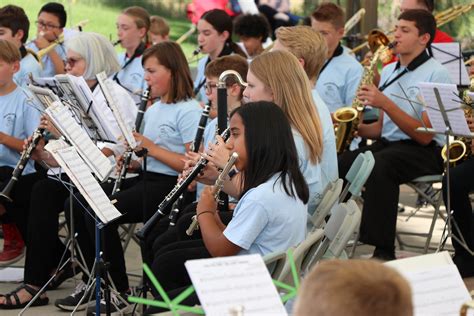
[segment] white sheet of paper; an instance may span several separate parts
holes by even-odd
[[[0,282],[15,282],[13,283],[22,282],[23,280],[24,272],[24,268],[8,267],[6,268],[0,269]]]
[[[448,252],[439,253],[420,256],[392,261],[385,263],[398,271],[407,279],[411,286],[414,306],[416,316],[427,315],[459,315],[459,310],[463,303],[467,302],[471,299],[468,291],[461,277]]]
[[[457,135],[463,135],[468,136],[471,134],[466,121],[464,113],[459,102],[457,87],[453,84],[434,83],[422,82],[419,85],[430,121],[435,131],[445,134],[446,126],[435,95],[434,88],[437,88],[439,92],[441,100],[447,113],[450,124],[454,134]]]
[[[269,273],[261,256],[259,255],[243,255],[241,256],[223,257],[217,258],[194,260],[187,261],[185,265],[206,315],[231,315],[233,309],[240,310],[246,315],[287,315],[276,288],[273,284]]]
[[[469,85],[469,77],[463,59],[461,55],[460,44],[459,42],[455,42],[451,43],[433,43],[432,46],[433,57],[445,67],[448,71],[452,82],[459,85]]]
[[[59,102],[54,102],[46,111],[47,112],[54,124],[60,131],[77,149],[79,153],[94,174],[102,181],[106,179],[113,169],[113,164],[95,145],[86,133],[73,118],[69,110]]]
[[[132,128],[126,123],[124,119],[124,115],[121,111],[117,104],[118,103],[114,95],[110,92],[111,90],[109,87],[112,83],[111,79],[106,77],[105,71],[96,75],[101,89],[103,94],[109,105],[113,115],[116,120],[124,139],[117,139],[121,141],[125,140],[128,144],[130,148],[134,149],[137,145],[135,138],[134,139]]]
[[[107,223],[121,216],[121,213],[116,209],[100,186],[90,172],[90,170],[78,154],[74,147],[68,146],[65,142],[58,140],[60,141],[52,141],[45,146],[45,149],[50,152],[69,177],[74,184],[78,189],[94,212],[98,216],[102,223]]]

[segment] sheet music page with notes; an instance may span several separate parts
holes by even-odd
[[[446,127],[434,90],[434,88],[438,89],[442,103],[447,114],[452,130],[455,135],[463,135],[468,136],[471,134],[465,118],[464,112],[461,107],[461,101],[458,95],[457,85],[451,84],[433,83],[423,82],[418,84],[419,85],[425,106],[427,112],[431,123],[435,131],[439,133],[445,133]]]
[[[51,118],[54,124],[59,130],[77,149],[79,153],[91,170],[101,181],[105,180],[112,171],[114,166],[110,160],[100,151],[89,137],[87,133],[83,130],[73,118],[71,114],[67,108],[59,102],[55,102],[45,111]]]
[[[58,163],[63,169],[85,199],[94,212],[99,218],[102,223],[107,223],[121,216],[121,214],[113,205],[105,193],[91,173],[87,166],[78,154],[74,147],[67,145],[64,141],[56,140],[48,143],[45,147],[46,150],[51,153]]]
[[[113,83],[111,79],[107,78],[105,72],[96,75],[101,89],[103,94],[109,105],[113,115],[115,118],[122,133],[123,138],[117,140],[121,142],[126,141],[129,147],[133,149],[137,146],[136,140],[133,135],[132,127],[127,124],[124,119],[124,115],[121,111],[117,104],[118,103],[114,95],[110,91],[112,90],[108,87]]]
[[[232,315],[232,311],[240,310],[245,315],[287,315],[276,288],[273,284],[269,273],[261,256],[256,255],[247,255],[196,260],[188,260],[185,265],[206,315]]]
[[[448,71],[452,82],[461,85],[469,85],[469,76],[466,69],[461,53],[460,44],[459,42],[455,42],[451,43],[431,43],[432,47],[433,57],[445,67]]]
[[[448,252],[442,252],[409,258],[391,261],[385,264],[395,269],[403,275],[411,285],[413,302],[415,311],[414,315],[420,316],[429,315],[459,315],[459,310],[462,304],[472,299],[461,277]]]

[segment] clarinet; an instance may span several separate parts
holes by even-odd
[[[221,205],[225,202],[220,199],[220,193],[224,185],[224,182],[229,178],[230,178],[229,174],[235,162],[238,157],[238,153],[233,152],[228,161],[219,175],[214,185],[214,199],[219,203],[217,204]],[[195,230],[199,230],[197,215],[192,216],[192,221],[189,227],[186,231],[187,236],[192,236]]]
[[[203,135],[207,122],[209,116],[210,108],[210,104],[206,104],[201,116],[196,134],[195,139],[191,145],[191,151],[197,153],[199,150],[200,145],[202,141]],[[184,200],[184,193],[179,196],[179,197],[173,205],[170,214],[169,213],[170,226],[175,226],[181,207],[182,209],[182,204]]]
[[[28,147],[23,152],[15,168],[12,173],[12,175],[9,181],[3,190],[0,194],[0,198],[9,202],[12,202],[13,200],[11,197],[11,192],[21,176],[30,158],[33,151],[38,144],[42,137],[45,130],[44,128],[37,128],[32,135],[32,140]]]
[[[130,164],[133,154],[133,150],[129,148],[123,155],[123,164],[118,174],[118,178],[115,182],[112,192],[114,194],[120,191],[122,182],[126,177],[128,165]],[[138,106],[138,111],[135,123],[135,131],[139,131],[142,123],[145,111],[150,95],[150,86],[144,92],[141,97],[141,102],[139,108]]]
[[[153,216],[149,219],[139,231],[137,231],[136,235],[139,239],[144,240],[150,230],[162,217],[167,215],[163,212],[169,205],[173,204],[186,189],[191,182],[195,179],[208,163],[208,160],[204,158],[200,158],[200,159],[189,174],[181,181],[177,184],[175,186],[159,205],[157,210]],[[220,136],[226,141],[230,135],[230,129],[226,129]]]

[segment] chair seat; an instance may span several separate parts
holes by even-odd
[[[425,175],[427,176],[422,176],[409,181],[411,183],[432,183],[441,182],[443,177],[443,175]]]

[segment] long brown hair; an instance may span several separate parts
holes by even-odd
[[[138,6],[132,6],[127,8],[122,11],[122,14],[124,14],[131,17],[134,21],[138,29],[139,28],[145,28],[146,32],[145,31],[144,41],[147,46],[149,44],[148,31],[149,31],[151,22],[150,21],[150,16],[147,11],[143,8]]]
[[[301,135],[309,152],[309,160],[313,163],[319,162],[321,158],[323,149],[323,144],[321,123],[312,96],[310,82],[302,67],[295,56],[288,52],[284,51],[274,51],[257,56],[250,64],[249,70],[267,87],[271,90],[274,96],[274,102],[281,107],[283,111],[287,116],[291,126],[297,130]]]
[[[167,103],[176,103],[180,101],[184,101],[193,97],[193,82],[186,58],[180,46],[174,42],[166,41],[153,45],[144,52],[142,60],[142,66],[148,58],[155,57],[161,65],[167,68],[171,72],[170,89],[168,93],[168,98]]]

